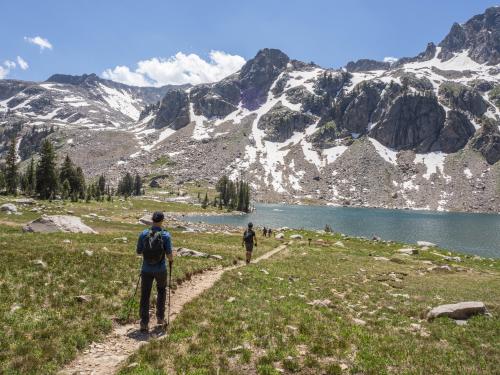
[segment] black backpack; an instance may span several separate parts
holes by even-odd
[[[253,230],[246,230],[244,234],[244,241],[247,243],[251,243],[253,240],[254,234]]]
[[[163,260],[165,253],[163,239],[162,235],[163,231],[156,231],[150,230],[144,240],[143,257],[146,263],[152,265],[157,264]]]

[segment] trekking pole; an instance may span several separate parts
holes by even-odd
[[[170,262],[169,260],[169,278],[167,286],[168,288],[168,301],[167,320],[167,328],[169,325],[170,321],[170,317],[171,299],[171,292],[172,278],[172,274],[173,262]]]
[[[135,289],[133,294],[129,300],[129,305],[127,313],[127,317],[126,320],[128,321],[130,314],[133,301],[135,298],[138,288],[139,283],[141,278],[141,273],[139,273],[139,274],[136,285]]]

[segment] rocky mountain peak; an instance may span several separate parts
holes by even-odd
[[[454,23],[450,31],[440,44],[441,51],[438,57],[444,60],[450,59],[454,53],[467,49],[469,50],[468,54],[470,58],[479,63],[486,63],[490,65],[495,65],[500,63],[500,7],[492,7],[487,9],[484,13],[473,17],[464,24]]]
[[[264,102],[270,87],[279,74],[285,70],[290,60],[288,56],[280,50],[266,48],[259,51],[256,56],[245,64],[240,71],[239,76],[241,87],[243,104],[246,108],[253,109],[257,108],[262,102]]]

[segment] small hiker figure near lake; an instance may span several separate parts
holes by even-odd
[[[268,237],[271,237],[272,233],[272,229],[270,228],[269,227],[267,231]]]
[[[157,293],[156,314],[158,325],[165,325],[165,310],[167,279],[167,275],[166,258],[168,258],[170,271],[172,269],[173,259],[171,238],[170,233],[162,228],[164,217],[163,212],[154,212],[152,219],[152,227],[143,231],[139,236],[137,244],[137,254],[143,254],[143,260],[141,273],[140,324],[140,328],[141,332],[148,332],[149,328],[149,311],[150,297],[153,281],[156,280]]]
[[[266,227],[264,227],[263,230],[263,237],[266,237],[268,232],[268,231]]]
[[[243,245],[246,249],[246,263],[249,264],[251,260],[251,259],[254,243],[257,248],[257,240],[255,232],[253,230],[253,225],[250,221],[250,223],[248,223],[248,227],[243,234],[242,247]]]

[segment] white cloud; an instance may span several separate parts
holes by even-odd
[[[16,64],[15,62],[10,60],[6,60],[5,62],[4,60],[4,66],[5,64],[6,68],[10,70],[16,68]]]
[[[208,62],[195,54],[191,54],[187,55],[181,52],[169,58],[153,58],[146,60],[138,61],[136,69],[132,71],[128,66],[117,66],[112,69],[107,69],[101,74],[105,78],[127,84],[139,86],[160,86],[168,84],[197,84],[217,81],[235,72],[241,68],[245,62],[243,57],[236,55],[231,55],[221,51],[211,51]]]
[[[10,72],[10,69],[5,68],[2,66],[0,66],[0,79],[2,79],[6,77]]]
[[[1,64],[0,67],[0,79],[2,79],[8,76],[9,75],[11,70],[16,68],[16,63],[13,61],[9,60],[5,60],[3,63],[3,67]]]
[[[53,48],[52,44],[46,39],[39,36],[34,36],[36,37],[24,37],[24,40],[29,43],[34,44],[39,46],[41,51],[45,50],[43,49],[48,49],[52,50]]]
[[[29,64],[20,56],[17,56],[17,63],[22,70],[27,70],[29,68]]]
[[[386,62],[387,62],[391,64],[395,63],[397,60],[398,62],[398,58],[389,56],[388,57],[384,57],[383,61]]]

